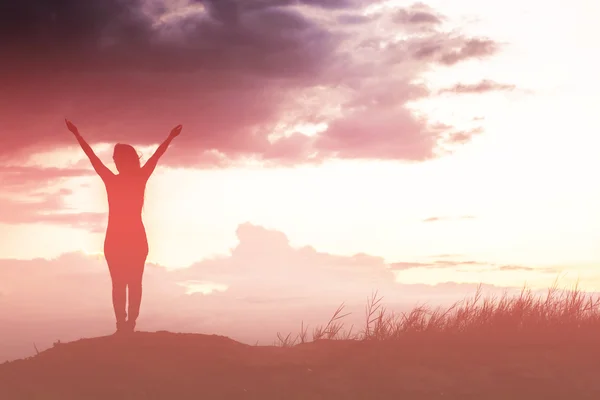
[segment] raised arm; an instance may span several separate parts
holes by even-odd
[[[182,129],[182,125],[179,125],[172,129],[167,139],[157,148],[155,152],[148,160],[142,168],[144,174],[148,179],[153,172],[160,158],[166,151],[170,144],[173,139],[179,135]]]
[[[80,134],[76,126],[71,122],[65,119],[66,124],[68,129],[72,132],[80,145],[82,149],[90,161],[94,169],[99,176],[104,180],[112,176],[114,176],[113,172],[108,169],[97,156],[87,142],[83,138]]]

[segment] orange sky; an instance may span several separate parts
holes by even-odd
[[[234,231],[238,224],[247,221],[283,231],[298,245],[308,244],[337,255],[364,252],[384,257],[387,261],[417,261],[436,254],[451,253],[485,262],[516,264],[532,267],[589,268],[598,261],[598,189],[588,177],[597,166],[594,147],[598,118],[591,108],[598,96],[593,77],[598,62],[586,57],[592,45],[593,27],[590,15],[595,3],[579,1],[566,10],[554,3],[544,4],[544,18],[531,22],[539,8],[537,2],[518,2],[516,8],[463,1],[444,6],[439,2],[428,3],[467,33],[482,33],[504,44],[502,51],[488,59],[430,71],[421,78],[429,87],[438,88],[490,79],[517,87],[513,90],[469,95],[446,94],[418,101],[410,107],[428,114],[428,118],[459,124],[478,116],[483,133],[444,158],[408,165],[400,161],[333,161],[313,167],[250,168],[243,165],[226,169],[172,170],[163,167],[149,185],[145,217],[151,239],[151,259],[168,267],[183,267],[210,254],[223,254],[235,244]],[[72,250],[101,251],[102,235],[50,225],[9,225],[4,225],[0,256],[23,258],[54,256]],[[505,281],[516,284],[531,276],[524,274],[465,274],[448,271],[413,271],[402,274],[406,280],[428,282],[435,279]],[[76,181],[92,186],[76,190],[64,200],[77,211],[107,211],[102,185],[95,176]],[[67,153],[60,149],[38,159],[50,165],[64,165],[83,156],[76,147]],[[88,124],[82,117],[80,127],[90,141],[95,140]],[[561,18],[562,29],[554,31],[555,18]],[[112,167],[109,149],[102,157]],[[402,2],[388,2],[388,11]],[[378,9],[374,6],[362,12],[375,13]],[[442,218],[434,222],[422,222],[431,217]],[[146,158],[151,154],[151,146],[143,151]],[[198,135],[192,130],[184,130],[184,135]],[[71,187],[68,179],[61,187]]]
[[[89,164],[63,124],[64,116],[73,120],[111,170],[111,146],[119,140],[133,143],[146,160],[172,127],[182,122],[185,128],[164,157],[148,185],[144,215],[150,246],[149,262],[173,271],[197,271],[168,281],[202,290],[209,281],[223,291],[236,281],[235,271],[216,275],[187,267],[230,257],[254,272],[240,282],[259,291],[265,274],[309,285],[318,277],[323,288],[353,281],[345,293],[361,300],[379,283],[392,292],[394,279],[398,284],[483,283],[499,286],[548,286],[559,276],[566,285],[578,279],[584,288],[597,291],[600,285],[600,187],[593,178],[600,165],[597,148],[600,61],[595,57],[599,6],[596,1],[544,2],[530,0],[495,4],[466,0],[449,2],[427,1],[429,8],[402,1],[357,2],[358,6],[338,9],[303,6],[275,11],[227,10],[207,1],[204,7],[190,7],[187,1],[172,1],[161,15],[149,6],[142,12],[152,23],[153,39],[174,50],[189,35],[182,22],[195,19],[221,53],[198,47],[198,58],[173,52],[169,61],[157,50],[139,50],[139,60],[154,60],[163,70],[146,70],[147,65],[109,53],[102,67],[92,64],[104,57],[101,49],[77,65],[61,63],[91,47],[85,34],[59,59],[41,52],[37,55],[49,66],[41,72],[23,55],[4,68],[7,92],[0,96],[0,105],[10,112],[0,126],[7,147],[0,153],[0,258],[6,263],[81,253],[101,253],[107,204],[101,179],[91,174]],[[239,229],[250,226],[250,236],[273,232],[255,245],[269,255],[269,267],[262,270],[254,253],[231,253],[243,244]],[[207,22],[212,18],[245,33],[246,46],[236,47]],[[322,255],[320,273],[289,254],[307,246]],[[16,268],[0,286],[0,303],[20,278]],[[123,39],[114,26],[95,45],[109,47]],[[339,262],[352,264],[335,273],[327,271]],[[23,33],[22,46],[39,44]],[[273,242],[289,249],[273,255]],[[266,25],[269,17],[287,23]],[[270,43],[271,29],[282,29]]]

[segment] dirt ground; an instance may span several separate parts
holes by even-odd
[[[0,399],[12,400],[116,399],[344,399],[528,399],[600,399],[600,346],[580,343],[576,340],[560,343],[528,343],[514,344],[438,341],[387,342],[319,341],[286,348],[245,345],[224,337],[195,334],[155,333],[136,332],[132,337],[103,337],[58,344],[34,357],[0,364]]]

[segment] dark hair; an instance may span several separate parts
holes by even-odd
[[[114,148],[113,159],[117,168],[120,173],[125,173],[137,171],[141,168],[140,157],[132,145],[117,143]]]

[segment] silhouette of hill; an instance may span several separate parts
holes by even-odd
[[[163,332],[137,332],[128,337],[112,336],[84,339],[69,343],[57,343],[51,348],[27,359],[0,364],[0,398],[14,400],[27,399],[383,399],[600,399],[600,347],[595,336],[563,337],[552,336],[520,341],[495,339],[475,340],[448,335],[442,338],[422,334],[401,340],[319,340],[294,346],[250,346],[216,335],[187,334]]]

